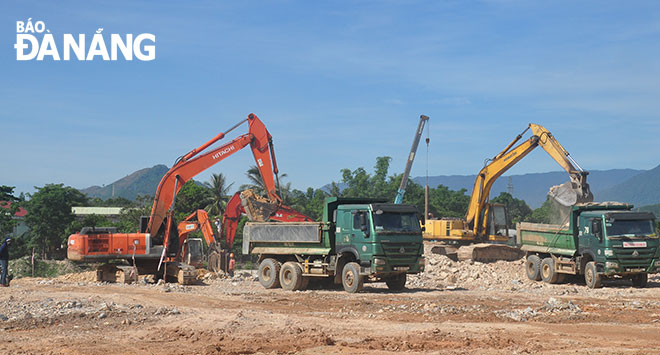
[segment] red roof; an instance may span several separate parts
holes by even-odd
[[[23,207],[19,207],[18,211],[15,214],[16,217],[23,217],[27,215],[27,209],[26,211]],[[5,201],[0,201],[0,207],[5,208],[10,208],[11,204],[11,202]]]

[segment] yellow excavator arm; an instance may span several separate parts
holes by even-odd
[[[570,191],[562,190],[556,190],[556,198],[561,198],[564,204],[573,204],[577,202],[589,202],[594,200],[586,179],[588,172],[582,170],[580,166],[571,158],[569,154],[550,132],[540,125],[530,123],[528,127],[520,134],[503,150],[488,162],[484,168],[480,171],[476,179],[466,217],[467,227],[473,230],[476,236],[480,236],[486,231],[487,217],[489,206],[488,202],[490,191],[495,180],[537,147],[541,146],[570,176]],[[531,137],[517,146],[513,147],[530,128],[532,132]]]

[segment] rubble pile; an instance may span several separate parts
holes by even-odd
[[[513,261],[500,261],[489,263],[485,263],[470,261],[454,261],[444,255],[435,254],[430,251],[430,246],[426,245],[425,250],[426,264],[424,273],[416,275],[409,275],[407,287],[412,288],[441,288],[454,289],[458,288],[473,289],[503,289],[510,290],[529,282],[524,273],[524,259]]]

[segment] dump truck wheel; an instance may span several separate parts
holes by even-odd
[[[280,268],[280,263],[274,259],[270,258],[266,258],[260,263],[258,273],[258,277],[259,281],[265,288],[270,289],[276,288],[280,286],[279,278]]]
[[[591,261],[586,264],[584,275],[586,285],[590,288],[598,288],[602,287],[601,281],[601,277],[598,273],[596,267],[595,262]]]
[[[279,277],[280,284],[282,288],[286,290],[293,291],[300,290],[302,285],[303,279],[302,274],[302,270],[298,264],[293,262],[287,262],[282,265],[280,270]]]
[[[645,273],[641,274],[639,274],[633,275],[632,279],[632,283],[634,287],[639,288],[643,288],[647,286],[648,279],[648,275]]]
[[[389,289],[395,291],[399,291],[404,289],[407,279],[407,274],[403,273],[399,274],[394,277],[390,279],[386,280],[386,284]]]
[[[346,292],[353,293],[359,292],[363,287],[364,280],[364,276],[359,274],[359,265],[354,262],[348,262],[344,267],[342,271],[342,283],[344,288]]]
[[[540,281],[541,279],[540,267],[541,261],[540,257],[536,255],[531,255],[527,257],[525,265],[527,277],[531,280],[536,281]]]
[[[554,266],[554,260],[548,257],[543,259],[540,266],[540,271],[541,277],[543,281],[550,284],[554,284],[558,283],[560,278],[558,273],[555,272]]]

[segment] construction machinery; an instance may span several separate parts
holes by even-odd
[[[202,240],[199,238],[189,238],[189,234],[199,230],[202,234],[209,249],[208,256],[208,260],[218,260],[222,252],[221,245],[216,240],[213,232],[213,228],[207,213],[205,210],[197,210],[191,214],[178,224],[177,229],[181,246],[177,259],[183,260],[187,264],[196,267],[202,266],[204,261]]]
[[[578,204],[571,209],[568,224],[555,225],[551,224],[518,223],[516,241],[527,254],[525,269],[529,279],[553,284],[560,283],[569,275],[583,275],[586,285],[591,288],[601,287],[601,281],[616,279],[630,279],[634,287],[646,287],[648,279],[648,274],[660,272],[660,244],[655,227],[655,217],[652,212],[633,212],[633,205],[613,202]]]
[[[425,239],[441,241],[459,246],[471,244],[469,248],[458,249],[458,259],[493,260],[519,258],[520,254],[517,250],[485,244],[476,246],[474,243],[507,243],[509,239],[509,221],[505,205],[489,203],[490,190],[497,178],[539,146],[543,148],[569,175],[570,179],[568,183],[552,188],[550,195],[562,205],[569,206],[578,203],[593,202],[593,196],[587,182],[588,171],[584,171],[549,131],[541,125],[530,123],[527,128],[505,147],[501,152],[487,162],[476,178],[465,219],[431,219],[425,221]],[[514,147],[529,129],[533,136]],[[451,253],[452,251],[446,248],[439,253]]]
[[[402,203],[410,173],[415,157],[420,139],[424,129],[426,121],[428,121],[429,117],[424,115],[420,115],[420,119],[414,138],[410,152],[402,178],[394,203],[396,204],[400,204]],[[427,139],[427,145],[428,143],[428,137]]]
[[[126,283],[135,280],[138,274],[153,274],[168,280],[175,280],[183,284],[189,284],[195,281],[195,267],[188,262],[193,257],[188,255],[194,248],[187,237],[186,228],[201,228],[212,253],[218,250],[207,215],[197,212],[181,223],[183,231],[174,223],[174,207],[177,194],[185,183],[201,172],[230,156],[249,145],[264,183],[268,197],[254,201],[248,200],[256,195],[246,194],[245,201],[242,205],[250,217],[258,221],[267,221],[272,215],[293,213],[297,216],[302,215],[281,204],[282,200],[276,191],[278,172],[271,136],[263,123],[256,115],[250,113],[248,117],[197,148],[180,157],[169,171],[164,175],[157,188],[150,217],[141,220],[139,233],[118,233],[114,230],[105,228],[85,228],[79,233],[71,235],[68,240],[67,257],[72,260],[94,262],[106,262],[96,273],[99,281],[113,281],[119,272]],[[210,147],[246,121],[249,127],[248,133],[240,135],[231,141],[216,148]],[[127,261],[131,266],[111,264],[107,262],[118,259]],[[233,241],[233,235],[227,234],[227,242],[230,246]],[[196,217],[197,223],[191,222]]]
[[[281,287],[287,290],[304,290],[311,279],[327,285],[342,284],[346,291],[352,293],[360,291],[365,282],[385,282],[389,289],[397,291],[404,289],[409,274],[416,274],[425,270],[423,239],[416,207],[412,205],[387,203],[384,199],[326,197],[321,222],[294,222],[290,223],[250,222],[245,225],[243,232],[243,254],[259,255],[258,279],[265,288]]]
[[[270,204],[268,200],[255,194],[253,191],[249,190],[240,191],[234,194],[227,204],[221,223],[223,233],[225,237],[228,249],[232,248],[240,217],[245,213],[250,221],[261,222],[266,221],[263,219],[264,213],[260,211],[265,208],[270,208]],[[313,222],[311,218],[285,205],[279,205],[275,212],[269,215],[270,220],[282,222]]]

